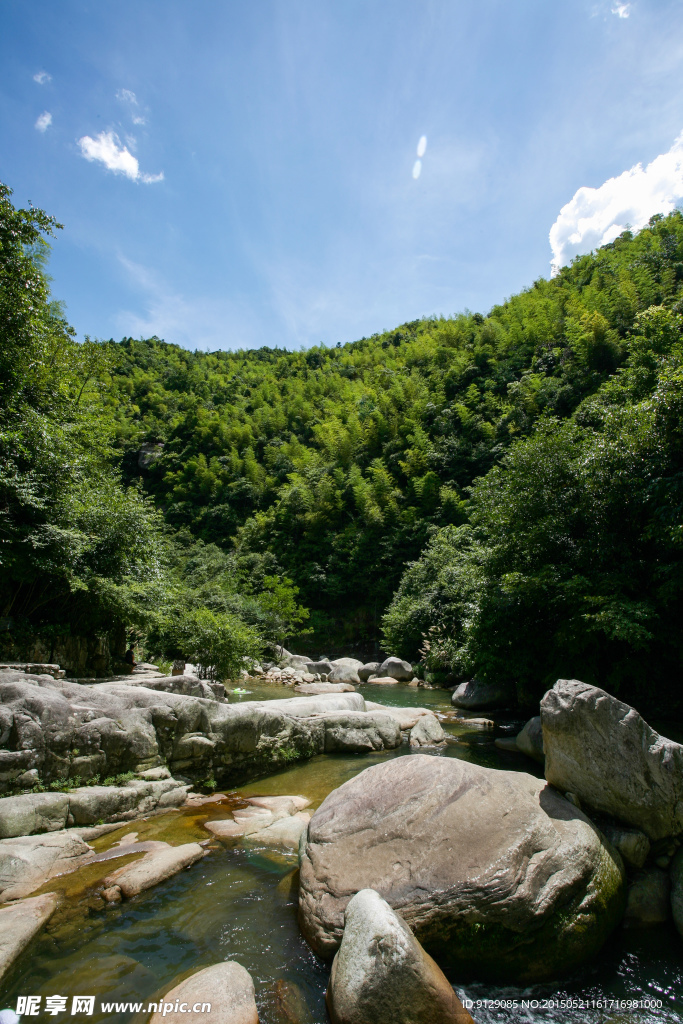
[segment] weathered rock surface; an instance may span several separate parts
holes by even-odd
[[[122,786],[98,786],[80,787],[68,792],[40,793],[0,798],[0,835],[3,839],[61,830],[71,825],[93,825],[100,821],[124,821],[156,810],[177,807],[184,803],[189,786],[172,779],[158,781],[134,780]]]
[[[193,675],[183,674],[152,678],[146,678],[142,681],[134,676],[129,679],[117,681],[117,686],[138,686],[142,685],[147,689],[179,694],[228,703],[225,687],[222,683],[203,680]]]
[[[340,944],[348,900],[359,890],[372,887],[403,916],[418,940],[444,969],[487,978],[513,978],[518,984],[568,973],[595,953],[621,917],[625,901],[623,865],[588,818],[542,781],[522,773],[495,771],[459,760],[417,755],[370,767],[329,795],[313,816],[301,854],[300,921],[305,936],[316,952],[330,958]]]
[[[165,994],[159,1009],[150,1016],[149,1024],[259,1024],[253,982],[248,972],[235,961],[227,961],[203,969],[190,976]],[[202,1004],[210,1004],[210,1011],[202,1011]],[[176,1013],[176,1003],[180,1007]]]
[[[397,721],[402,731],[412,729],[421,717],[434,714],[426,708],[414,707],[392,707],[366,700],[365,705],[367,711],[377,711],[388,714]]]
[[[336,683],[347,683],[355,686],[360,684],[360,679],[357,671],[362,667],[362,663],[356,659],[348,658],[342,658],[333,661],[330,671],[327,673],[329,682]]]
[[[397,685],[398,681],[392,676],[372,676],[366,681],[369,683],[375,685]]]
[[[439,746],[445,745],[447,741],[445,732],[434,714],[421,716],[410,732],[410,747]]]
[[[647,724],[637,711],[600,689],[576,680],[559,680],[540,702],[544,738],[546,780],[559,789],[575,793],[582,802],[641,830],[652,840],[683,833],[683,746],[661,736]]]
[[[413,670],[411,664],[403,660],[396,657],[388,657],[379,667],[376,674],[380,677],[392,677],[398,682],[409,682],[413,677]]]
[[[470,710],[481,710],[507,706],[513,702],[514,696],[511,688],[492,683],[485,683],[474,679],[457,686],[452,695],[451,702],[454,707]]]
[[[293,852],[298,851],[302,834],[307,829],[311,816],[306,812],[297,812],[292,815],[278,819],[271,824],[257,831],[249,833],[247,838],[250,843],[280,848]]]
[[[668,873],[658,868],[651,868],[639,873],[629,885],[627,903],[623,921],[624,927],[644,927],[663,923],[671,917],[670,891],[671,887]]]
[[[540,762],[544,762],[543,732],[540,716],[535,716],[528,721],[516,737],[516,743],[518,750],[530,757]]]
[[[306,695],[319,695],[329,693],[353,692],[356,688],[348,683],[334,683],[328,682],[308,683],[304,682],[299,684],[294,687],[294,692]]]
[[[258,844],[278,847],[292,851],[298,850],[301,834],[307,827],[311,815],[302,812],[311,802],[302,796],[277,796],[275,797],[254,797],[248,798],[249,807],[233,809],[233,819],[206,821],[204,827],[219,838],[236,838],[243,837]]]
[[[431,957],[423,950],[402,918],[372,889],[363,889],[351,898],[345,911],[345,926],[341,945],[333,961],[326,999],[332,1024],[459,1024],[473,1024],[472,1018],[463,1007],[443,973]]]
[[[198,843],[188,843],[180,846],[154,850],[144,855],[141,859],[120,868],[105,878],[103,884],[106,889],[117,885],[123,897],[130,898],[173,876],[183,869],[192,865],[204,856],[204,850]]]
[[[672,860],[670,867],[671,899],[671,908],[674,922],[679,933],[683,936],[683,848],[680,848]]]
[[[367,682],[371,676],[378,674],[380,666],[380,662],[370,662],[365,664],[360,668],[358,670],[358,674],[361,682]]]
[[[316,720],[323,721],[325,733],[324,749],[325,753],[344,752],[365,752],[384,749],[393,749],[399,746],[401,741],[401,730],[395,719],[390,715],[378,712],[327,712],[316,716]]]
[[[28,945],[33,937],[39,932],[49,919],[56,908],[58,901],[58,894],[50,893],[26,899],[11,905],[0,908],[0,980],[9,968]]]
[[[321,661],[313,662],[309,661],[307,664],[307,668],[309,672],[320,675],[325,674],[329,674],[332,670],[332,663],[328,660],[319,660]]]
[[[610,824],[600,823],[600,829],[608,840],[620,854],[627,864],[637,869],[642,868],[649,854],[651,845],[647,837],[639,830]]]
[[[353,692],[231,704],[124,683],[105,683],[89,686],[44,677],[24,677],[0,683],[0,789],[5,791],[16,779],[34,769],[43,783],[65,779],[86,781],[98,775],[102,778],[164,766],[177,773],[203,778],[212,770],[218,779],[239,772],[274,768],[296,757],[306,757],[324,751],[324,728],[310,716],[326,710],[365,710],[362,696]],[[39,829],[64,828],[64,809],[68,801],[64,795],[44,793],[41,807],[55,822],[3,832],[0,820],[0,836],[28,834]]]
[[[92,849],[73,829],[34,836],[24,836],[0,841],[0,903],[25,897],[38,888],[51,877],[73,870],[92,855]]]

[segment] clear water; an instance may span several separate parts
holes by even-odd
[[[101,1013],[99,1001],[150,1001],[192,972],[222,960],[237,959],[254,977],[261,1024],[325,1024],[324,1000],[329,967],[316,959],[301,937],[297,923],[296,862],[293,857],[215,841],[203,862],[124,904],[104,908],[95,896],[105,874],[125,861],[93,865],[85,871],[51,881],[45,888],[63,892],[64,900],[47,927],[17,963],[0,988],[0,1006],[15,1006],[18,994],[69,996],[69,1010],[51,1019],[58,1021],[68,1018],[72,995],[96,995],[96,1011],[89,1020],[141,1024],[146,1013]],[[478,1024],[558,1021],[564,1024],[624,1024],[683,1021],[683,941],[670,926],[641,931],[617,930],[595,962],[560,988],[502,989],[474,985],[457,991],[474,1002],[472,1013]],[[368,766],[390,757],[410,755],[406,745],[395,751],[370,755],[320,756],[234,790],[222,802],[159,816],[127,826],[93,843],[99,851],[111,847],[125,832],[137,831],[140,839],[155,838],[176,843],[207,839],[203,821],[227,816],[240,797],[253,795],[302,794],[316,807],[330,791]],[[533,761],[495,748],[494,735],[514,734],[520,722],[497,718],[497,731],[453,721],[447,692],[400,686],[364,686],[365,699],[396,706],[425,706],[439,714],[451,740],[440,756],[455,756],[493,767],[539,772]],[[279,687],[250,684],[248,694],[231,695],[231,700],[279,699],[291,692]],[[661,1001],[661,1007],[631,1009],[614,1006],[614,1001]]]

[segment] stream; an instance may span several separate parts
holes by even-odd
[[[222,960],[236,960],[250,972],[254,981],[261,1024],[327,1024],[324,995],[330,968],[315,957],[298,932],[295,857],[246,847],[239,842],[211,842],[209,855],[190,869],[123,904],[104,907],[96,892],[103,876],[126,860],[94,864],[76,873],[53,880],[38,891],[61,891],[65,898],[44,931],[17,962],[0,991],[0,1006],[15,1007],[18,995],[68,996],[69,1009],[50,1020],[67,1020],[73,995],[96,995],[96,1008],[89,1020],[141,1024],[147,1012],[101,1010],[100,1002],[148,1002],[189,974]],[[671,924],[647,930],[616,930],[596,960],[560,986],[494,989],[489,985],[456,986],[460,997],[474,1002],[471,1012],[477,1024],[554,1021],[572,1024],[624,1024],[632,1022],[683,1022],[683,941]],[[313,811],[331,791],[367,767],[393,756],[411,755],[405,742],[398,750],[368,755],[321,755],[229,792],[225,801],[167,813],[128,825],[91,843],[99,853],[108,849],[127,832],[137,831],[140,840],[159,839],[176,844],[208,839],[203,821],[228,816],[238,796],[300,794],[311,800]],[[526,771],[542,776],[541,767],[522,755],[497,749],[491,731],[442,719],[452,742],[435,756],[459,757],[489,767]],[[447,717],[451,711],[448,691],[365,685],[361,691],[366,699],[393,706],[423,706]],[[247,694],[230,694],[230,701],[280,698],[290,695],[282,686],[249,683]],[[513,735],[523,723],[496,715],[496,736]]]

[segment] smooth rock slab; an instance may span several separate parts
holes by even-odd
[[[648,725],[636,710],[600,689],[576,680],[559,680],[540,702],[546,760],[545,778],[560,790],[575,793],[582,802],[641,830],[653,841],[683,832],[683,746],[660,735]]]
[[[356,894],[347,905],[342,943],[333,961],[326,999],[332,1024],[464,1024],[474,1024],[470,1015],[463,1007],[438,965],[422,948],[400,917],[374,890],[366,889]]]
[[[0,908],[0,979],[4,975],[18,957],[47,922],[52,915],[58,903],[58,895],[53,892],[28,899]]]
[[[366,700],[365,705],[367,711],[377,711],[388,714],[397,721],[401,730],[408,730],[414,728],[420,717],[434,714],[426,708],[414,707],[390,707],[374,702]]]
[[[163,996],[159,1011],[153,1013],[148,1024],[258,1024],[258,1018],[253,981],[245,968],[233,961],[226,961],[201,970],[187,978]],[[201,1012],[201,1005],[210,1003],[210,1011]],[[175,1002],[179,1002],[179,1012],[175,1011]],[[186,1007],[185,1012],[180,1011],[180,1004]],[[194,1005],[199,1008],[193,1013]],[[166,1005],[170,1010],[164,1012]]]
[[[299,684],[294,687],[294,692],[313,696],[322,694],[331,693],[353,692],[355,688],[352,684],[348,683],[317,682],[305,682]]]
[[[70,872],[94,856],[92,849],[73,829],[39,835],[19,837],[0,841],[0,904],[27,896],[50,878],[62,873]]]
[[[361,753],[399,747],[401,740],[401,730],[395,719],[387,714],[376,712],[329,712],[315,717],[324,722],[325,734],[324,749],[325,753],[342,752],[356,752]]]
[[[122,867],[104,879],[103,885],[108,888],[117,885],[124,897],[130,898],[173,876],[183,869],[193,864],[204,856],[204,850],[197,842],[155,851],[145,855],[142,859]]]
[[[301,836],[307,829],[311,816],[305,812],[297,812],[296,814],[278,819],[264,829],[248,834],[248,841],[255,844],[282,848],[294,852],[299,850]]]
[[[373,888],[403,916],[418,940],[445,970],[457,972],[456,977],[472,976],[525,983],[564,975],[595,954],[621,917],[625,901],[623,864],[588,818],[542,781],[523,773],[491,770],[456,759],[416,754],[368,768],[329,795],[313,816],[301,854],[300,923],[305,936],[316,952],[327,959],[336,952],[342,937],[345,910],[350,898],[361,889]]]

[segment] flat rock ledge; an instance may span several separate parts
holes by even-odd
[[[5,906],[0,908],[0,979],[4,976],[14,962],[27,947],[33,938],[43,927],[52,915],[58,903],[58,894],[48,893]]]
[[[405,919],[417,939],[444,970],[463,980],[468,977],[522,983],[559,978],[592,957],[621,918],[626,900],[625,874],[621,858],[586,816],[543,781],[523,773],[491,770],[456,759],[415,754],[368,768],[330,794],[312,817],[300,855],[299,919],[305,937],[317,954],[331,959],[341,944],[346,908],[352,896],[362,889],[372,888]]]

